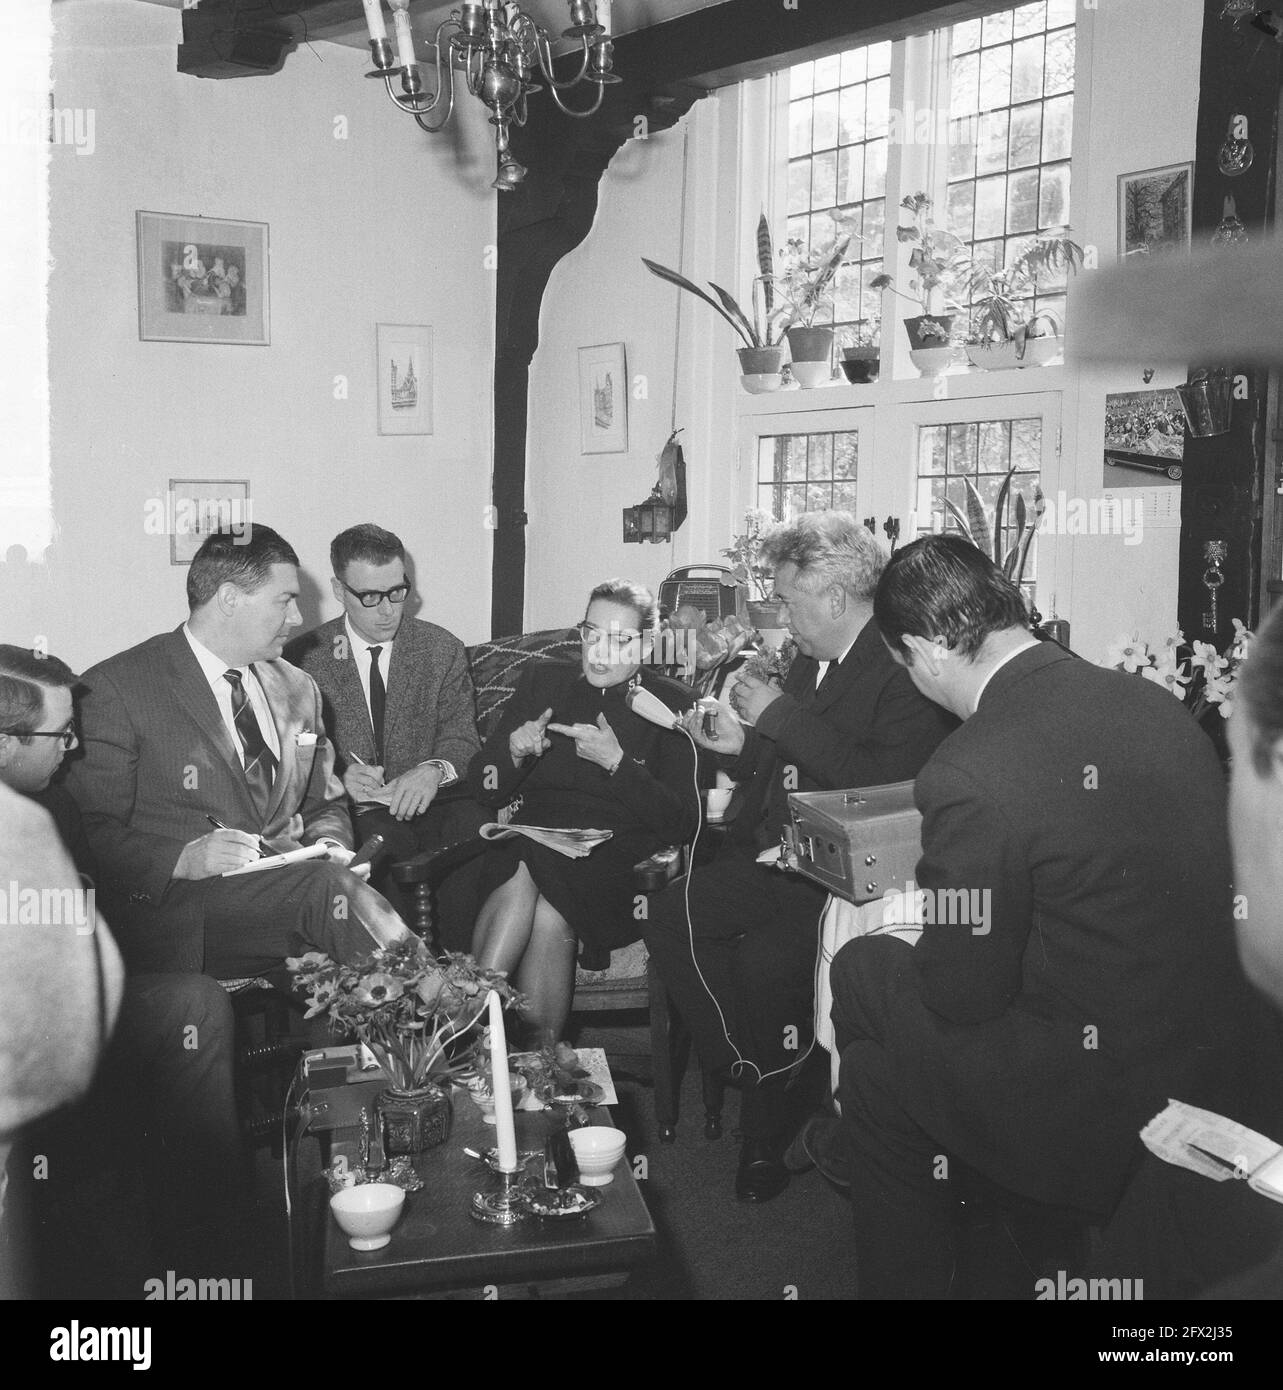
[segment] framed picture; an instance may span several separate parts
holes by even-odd
[[[137,211],[139,330],[141,340],[252,345],[269,344],[268,224],[232,221]]]
[[[1135,487],[1178,487],[1182,478],[1185,417],[1178,394],[1173,389],[1153,389],[1144,391],[1106,394],[1103,485],[1107,491]]]
[[[626,452],[628,448],[628,428],[627,417],[628,391],[624,343],[616,343],[579,348],[579,379],[582,452],[586,454]]]
[[[382,435],[429,435],[433,433],[432,390],[432,348],[431,327],[379,324],[376,328],[377,344],[378,433]]]
[[[1142,251],[1151,254],[1164,254],[1189,251],[1191,243],[1191,217],[1192,163],[1185,163],[1118,176],[1118,241],[1120,258]]]
[[[217,480],[169,479],[166,503],[165,527],[169,531],[171,565],[189,565],[207,535],[223,532],[237,537],[248,536],[252,521],[248,480]]]

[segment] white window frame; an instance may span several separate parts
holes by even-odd
[[[855,431],[857,437],[856,515],[860,518],[871,515],[881,515],[876,510],[878,491],[871,469],[866,466],[866,459],[871,456],[875,423],[873,410],[866,408],[846,407],[838,409],[807,410],[791,409],[775,412],[765,410],[740,417],[736,455],[736,495],[744,499],[741,511],[758,505],[758,443],[761,438],[785,434],[801,434]]]

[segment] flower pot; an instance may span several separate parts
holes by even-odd
[[[407,1090],[391,1087],[379,1092],[375,1099],[375,1107],[383,1125],[387,1154],[416,1156],[443,1143],[449,1137],[453,1116],[453,1105],[449,1094],[434,1082],[428,1081],[418,1088]]]
[[[942,374],[947,370],[954,358],[954,348],[950,346],[915,349],[910,350],[910,358],[922,377],[933,378]]]
[[[787,330],[793,374],[803,388],[810,388],[824,384],[832,378],[831,358],[834,334],[832,328],[794,326]]]
[[[765,348],[742,348],[737,350],[741,373],[741,382],[745,390],[753,394],[780,390],[783,346]]]
[[[841,365],[843,373],[850,384],[870,384],[878,379],[880,363],[880,349],[876,347],[854,347],[844,349]]]
[[[750,625],[760,631],[773,631],[786,628],[782,620],[783,604],[777,600],[751,600],[747,601],[748,617]]]
[[[1043,365],[1060,354],[1063,349],[1063,341],[1057,336],[1026,337],[1021,354],[1021,345],[1014,340],[981,344],[968,344],[965,350],[971,365],[983,370],[1004,370]]]
[[[949,343],[955,315],[940,315],[924,314],[903,320],[911,348],[915,350],[938,349]],[[927,325],[934,325],[941,332],[923,331]]]

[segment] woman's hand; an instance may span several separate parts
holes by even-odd
[[[575,739],[577,757],[596,763],[613,774],[623,757],[623,750],[613,730],[602,713],[598,715],[597,725],[583,724],[566,725],[553,723],[547,726],[550,730]]]
[[[509,749],[514,765],[519,767],[522,761],[529,756],[540,756],[551,747],[551,741],[547,738],[546,730],[553,713],[551,707],[535,720],[528,721],[514,729],[509,738]]]

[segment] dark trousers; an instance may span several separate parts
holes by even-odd
[[[912,946],[889,936],[852,940],[838,952],[831,969],[835,1042],[841,1057],[839,1093],[851,1176],[850,1193],[855,1226],[859,1296],[863,1299],[941,1299],[948,1295],[956,1265],[954,1239],[957,1199],[951,1160],[940,1144],[910,1117],[901,1105],[890,1049],[895,1039],[890,1027],[893,1001],[913,967]]]
[[[408,923],[413,912],[405,894],[390,875],[393,863],[475,836],[481,825],[493,817],[471,800],[455,800],[431,805],[425,813],[405,821],[396,821],[384,806],[360,811],[355,818],[358,843],[363,844],[376,833],[383,835],[389,852],[377,863],[371,881]],[[445,950],[470,951],[473,928],[479,908],[479,891],[482,861],[480,856],[452,870],[434,890],[432,929],[438,945]]]
[[[190,886],[201,893],[204,918],[204,973],[221,979],[255,975],[280,966],[285,958],[316,949],[339,961],[350,961],[405,936],[407,928],[384,897],[338,864],[315,860],[260,873],[202,880]]]
[[[709,1069],[735,1065],[737,1053],[754,1066],[739,1068],[745,1089],[740,1124],[746,1138],[777,1139],[791,1122],[785,1087],[813,1039],[814,976],[824,890],[798,876],[756,864],[752,852],[739,846],[727,845],[706,865],[696,865],[690,876],[690,915],[694,937],[693,957],[686,911],[685,883],[680,881],[650,901],[646,942],[653,961],[691,1033],[702,1064]]]

